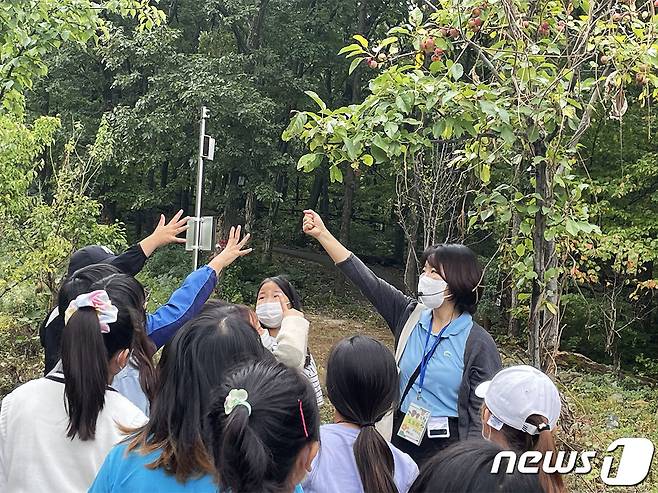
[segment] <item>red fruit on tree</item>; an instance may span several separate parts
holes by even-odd
[[[471,28],[472,32],[476,33],[480,31],[480,26],[476,25]]]
[[[542,30],[548,31],[550,27],[549,23],[547,21],[543,21],[545,22],[542,22],[541,27]]]
[[[437,62],[437,61],[441,60],[441,55],[439,55],[435,53],[436,54],[433,54],[431,58],[432,62]]]
[[[450,37],[454,39],[456,39],[458,38],[460,34],[458,29],[454,28],[451,28],[449,32]]]
[[[475,17],[479,17],[481,14],[481,9],[479,7],[475,7],[472,11],[472,16]]]
[[[600,57],[600,60],[601,64],[608,64],[610,60],[610,57],[605,55],[604,55]]]
[[[566,25],[566,24],[563,20],[559,21],[557,27],[559,31],[563,31],[565,29]]]
[[[616,13],[612,15],[612,21],[617,23],[621,21],[623,19],[623,15],[620,13]]]
[[[366,61],[367,65],[372,69],[376,69],[378,66],[378,65],[377,61],[372,58],[367,58]]]
[[[478,27],[482,25],[482,19],[479,17],[477,17],[473,19],[473,20],[476,26],[478,26]]]
[[[658,8],[658,0],[655,0],[654,3],[654,7]]]
[[[449,34],[449,30],[447,28],[443,27],[440,30],[440,35],[443,37],[447,37]]]
[[[440,56],[443,55],[444,51],[443,49],[437,47],[436,49],[435,47],[434,54],[435,54]]]
[[[424,40],[424,43],[421,43],[421,48],[427,53],[429,53],[433,51],[435,47],[435,42],[433,38],[429,37]]]
[[[530,23],[528,20],[523,20],[522,23],[522,27],[525,29],[529,27]]]
[[[476,25],[475,23],[475,19],[471,18],[473,19],[469,19],[468,23],[467,23],[470,28],[472,28]]]

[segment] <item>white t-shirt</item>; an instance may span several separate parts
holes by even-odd
[[[146,423],[147,419],[142,412],[118,392],[108,389],[105,393],[105,404],[97,419],[95,436],[93,440],[82,441],[78,438],[70,439],[65,435],[69,422],[65,406],[64,383],[44,378],[40,378],[26,383],[13,391],[2,400],[0,411],[0,492],[25,493],[29,492],[70,493],[87,491],[111,448],[125,437],[118,429],[118,424],[127,427],[137,427]],[[50,373],[54,378],[63,378],[62,373]]]

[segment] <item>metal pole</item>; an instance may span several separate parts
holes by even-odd
[[[199,256],[200,250],[201,226],[201,208],[202,198],[203,176],[203,147],[205,132],[205,122],[209,115],[208,108],[202,105],[199,136],[198,164],[197,171],[196,202],[195,207],[195,215],[194,219],[195,225],[195,230],[193,250],[193,267],[195,271],[198,267]]]

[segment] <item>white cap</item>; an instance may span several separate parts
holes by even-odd
[[[561,411],[561,401],[558,389],[547,375],[533,367],[525,365],[519,365],[504,369],[495,375],[491,381],[481,383],[475,390],[476,396],[483,398],[486,405],[492,414],[489,424],[498,430],[504,424],[532,435],[538,434],[542,430],[538,430],[536,426],[525,421],[531,415],[539,415],[545,417],[551,430],[555,428]]]

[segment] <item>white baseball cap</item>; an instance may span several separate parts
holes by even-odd
[[[547,375],[533,367],[525,365],[519,365],[504,369],[497,373],[491,381],[481,383],[475,390],[476,396],[483,398],[487,407],[493,415],[488,424],[499,430],[504,424],[532,435],[537,434],[544,429],[540,424],[540,429],[526,421],[528,417],[535,414],[545,417],[551,430],[555,428],[561,411],[561,401],[558,389]]]

